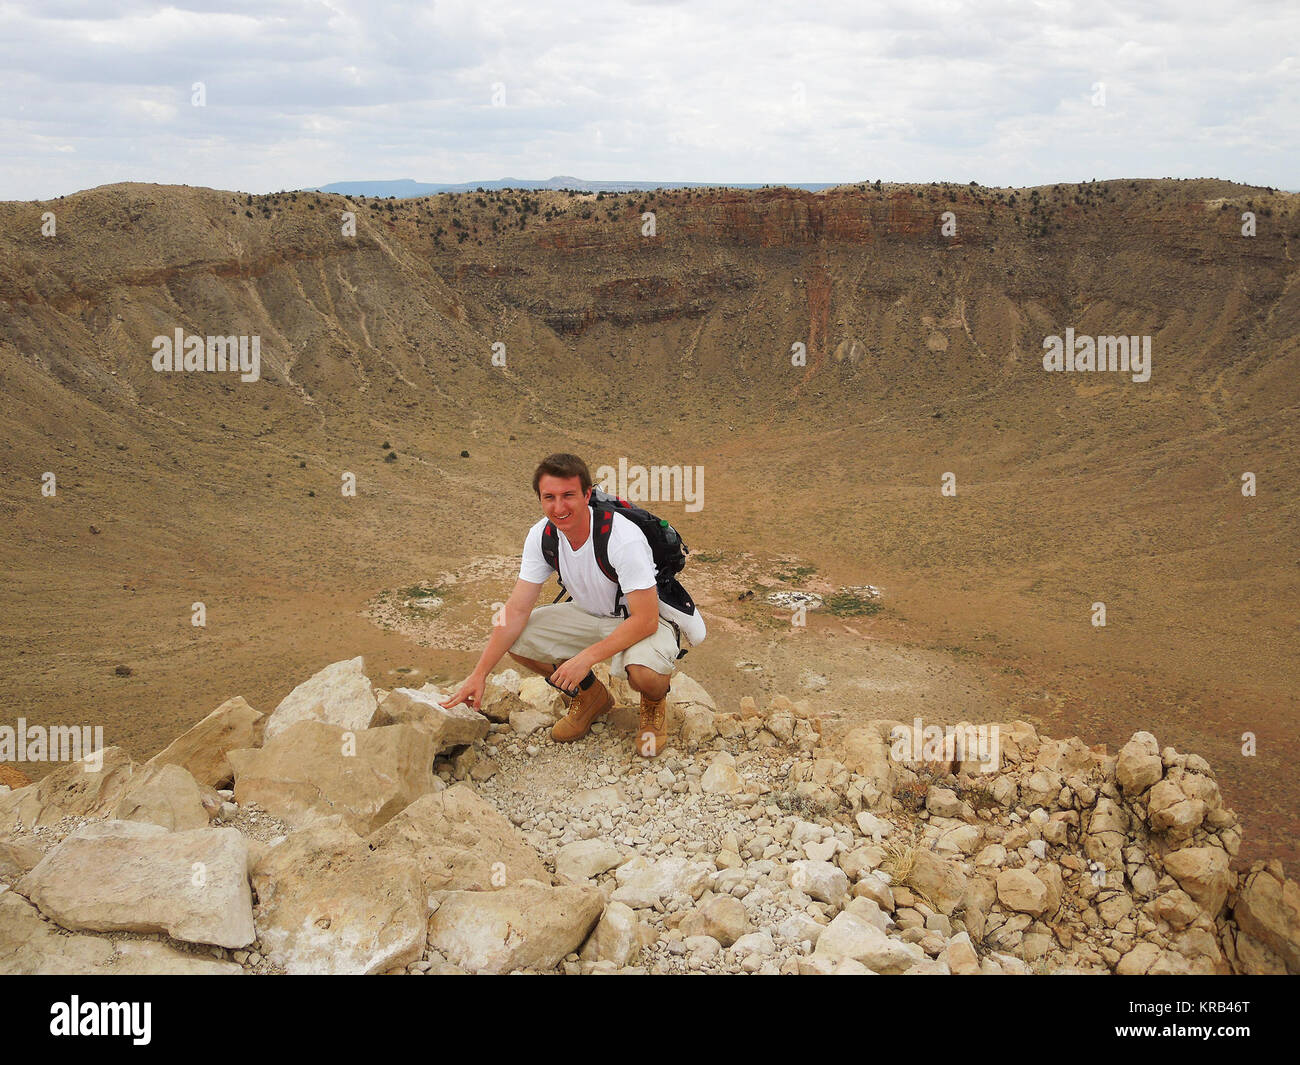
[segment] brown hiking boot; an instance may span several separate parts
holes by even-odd
[[[665,745],[666,697],[652,701],[642,692],[638,732],[636,744],[638,753],[643,757],[654,758],[662,751]]]
[[[589,731],[591,723],[598,717],[608,712],[614,705],[614,699],[606,687],[597,679],[585,690],[580,690],[576,696],[567,697],[569,708],[568,713],[555,724],[551,732],[552,738],[560,743],[579,739]]]

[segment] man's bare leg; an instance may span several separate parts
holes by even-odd
[[[546,677],[550,677],[555,671],[557,667],[556,664],[543,663],[538,661],[529,659],[508,651],[509,656],[519,663],[529,668],[534,672]]]
[[[671,676],[660,674],[645,666],[633,664],[628,664],[626,669],[629,685],[635,690],[643,694],[651,701],[657,701],[664,698],[669,691]]]

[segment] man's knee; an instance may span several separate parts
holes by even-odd
[[[634,690],[647,695],[650,699],[658,699],[666,695],[670,685],[670,675],[658,673],[646,666],[634,664],[627,664],[626,671],[629,684]]]

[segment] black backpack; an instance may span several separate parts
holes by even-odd
[[[631,503],[593,486],[589,502],[594,516],[591,533],[595,558],[598,566],[607,579],[615,584],[615,611],[627,617],[628,613],[618,577],[608,558],[608,544],[615,511],[632,521],[644,534],[651,548],[656,570],[657,593],[661,602],[687,614],[693,614],[696,608],[691,596],[675,577],[684,568],[689,550],[674,527],[668,522]],[[541,547],[545,561],[556,571],[561,591],[553,602],[558,603],[568,595],[559,567],[558,532],[549,519],[542,532]],[[678,659],[686,654],[687,649],[679,649]],[[669,620],[676,631],[678,626]]]

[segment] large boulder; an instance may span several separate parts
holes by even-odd
[[[438,696],[407,688],[397,688],[388,694],[378,708],[372,726],[380,726],[403,723],[409,724],[430,735],[434,742],[436,754],[454,747],[469,744],[486,737],[491,723],[487,717],[463,705],[447,709],[439,703]]]
[[[1237,898],[1234,914],[1239,929],[1268,948],[1282,959],[1288,972],[1294,975],[1300,973],[1300,888],[1295,881],[1282,877],[1280,865],[1275,868],[1271,864],[1255,871],[1246,880]]]
[[[461,782],[445,790],[421,796],[367,838],[375,853],[405,856],[415,860],[426,891],[501,889],[527,879],[550,883],[550,876],[539,856],[508,820],[468,785]]]
[[[280,702],[265,723],[264,739],[270,741],[298,722],[312,721],[335,725],[354,732],[368,728],[372,722],[378,705],[369,680],[365,675],[363,658],[359,656],[352,659],[333,663],[300,684]]]
[[[70,934],[42,917],[36,907],[13,891],[0,893],[0,975],[55,975],[74,976],[97,975],[237,975],[243,972],[239,965],[183,952],[163,943],[145,940],[115,941],[94,935]]]
[[[372,853],[367,843],[337,817],[293,834],[265,852],[252,871],[252,881],[259,900],[254,919],[264,955],[291,974],[372,974],[407,965],[420,958],[424,946],[429,905],[415,860],[404,855]]]
[[[602,893],[595,886],[569,885],[554,887],[536,881],[525,881],[507,889],[490,892],[453,892],[445,897],[429,922],[429,943],[460,967],[479,973],[502,973],[517,969],[550,970],[569,953],[577,950],[592,931],[605,907]]]
[[[231,751],[228,756],[235,771],[235,795],[241,806],[253,802],[295,827],[302,827],[339,813],[358,834],[368,834],[437,786],[432,772],[435,744],[430,735],[407,723],[353,732],[335,725],[302,720],[267,741],[263,748]]]
[[[219,808],[220,800],[211,788],[201,788],[189,772],[178,764],[136,766],[131,780],[123,795],[108,812],[109,817],[120,820],[148,823],[172,831],[184,831],[204,828]]]
[[[18,884],[16,890],[65,928],[77,931],[163,932],[178,940],[233,948],[246,947],[255,940],[248,874],[248,843],[238,831],[227,828],[171,832],[154,825],[121,821],[89,821],[48,853]]]
[[[226,701],[149,760],[148,765],[174,764],[183,767],[200,783],[215,788],[227,787],[233,779],[233,770],[226,753],[233,749],[260,747],[266,716],[253,708],[240,696]]]
[[[59,767],[35,784],[0,795],[0,830],[52,826],[66,817],[117,819],[150,822],[172,831],[204,827],[220,804],[213,789],[198,786],[188,772],[177,766],[148,766],[136,764],[122,748],[110,747],[100,752],[103,760],[73,762]]]

